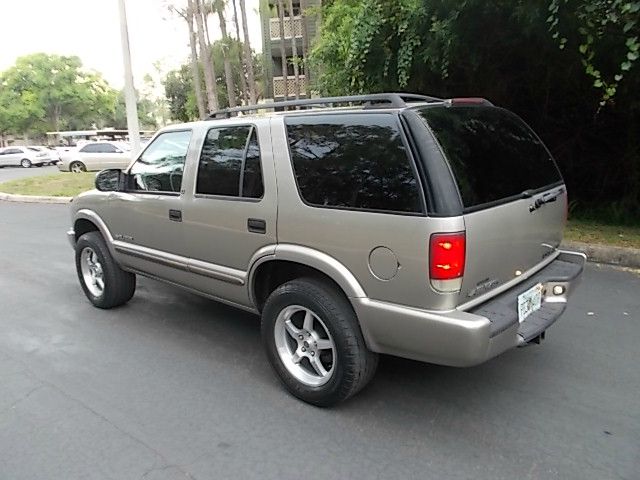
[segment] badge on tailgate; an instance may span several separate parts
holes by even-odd
[[[518,296],[518,314],[519,322],[521,323],[530,315],[541,308],[542,303],[543,285],[539,283]]]

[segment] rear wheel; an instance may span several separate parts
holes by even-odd
[[[319,406],[332,406],[352,396],[362,389],[372,379],[379,357],[367,349],[355,313],[345,296],[326,283],[310,278],[292,280],[280,286],[267,298],[262,316],[262,337],[269,361],[288,390],[297,397],[309,403]]]
[[[29,168],[33,165],[32,164],[30,160],[25,158],[21,160],[20,165],[24,168]]]
[[[70,171],[74,173],[77,173],[86,172],[86,167],[83,163],[78,161],[75,161],[70,164]]]
[[[122,270],[112,257],[101,234],[94,231],[82,235],[76,245],[76,269],[79,280],[85,294],[95,307],[107,309],[123,305],[131,299],[135,291],[136,285],[136,278],[134,274]]]

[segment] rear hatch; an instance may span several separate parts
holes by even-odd
[[[509,111],[483,103],[479,105],[441,106],[427,107],[419,110],[435,137],[452,171],[462,200],[466,234],[466,264],[458,303],[462,304],[479,297],[530,270],[542,265],[560,244],[566,219],[567,195],[561,175],[551,155],[539,138],[519,117]]]

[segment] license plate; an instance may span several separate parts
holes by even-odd
[[[537,284],[518,296],[518,317],[520,323],[533,313],[541,308],[543,288],[542,284]]]

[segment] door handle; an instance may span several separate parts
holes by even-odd
[[[247,225],[248,231],[252,233],[256,233],[265,234],[266,232],[266,221],[262,219],[249,218],[247,221]]]
[[[171,209],[169,211],[169,216],[170,220],[178,222],[182,222],[182,214],[181,210],[177,210]]]

